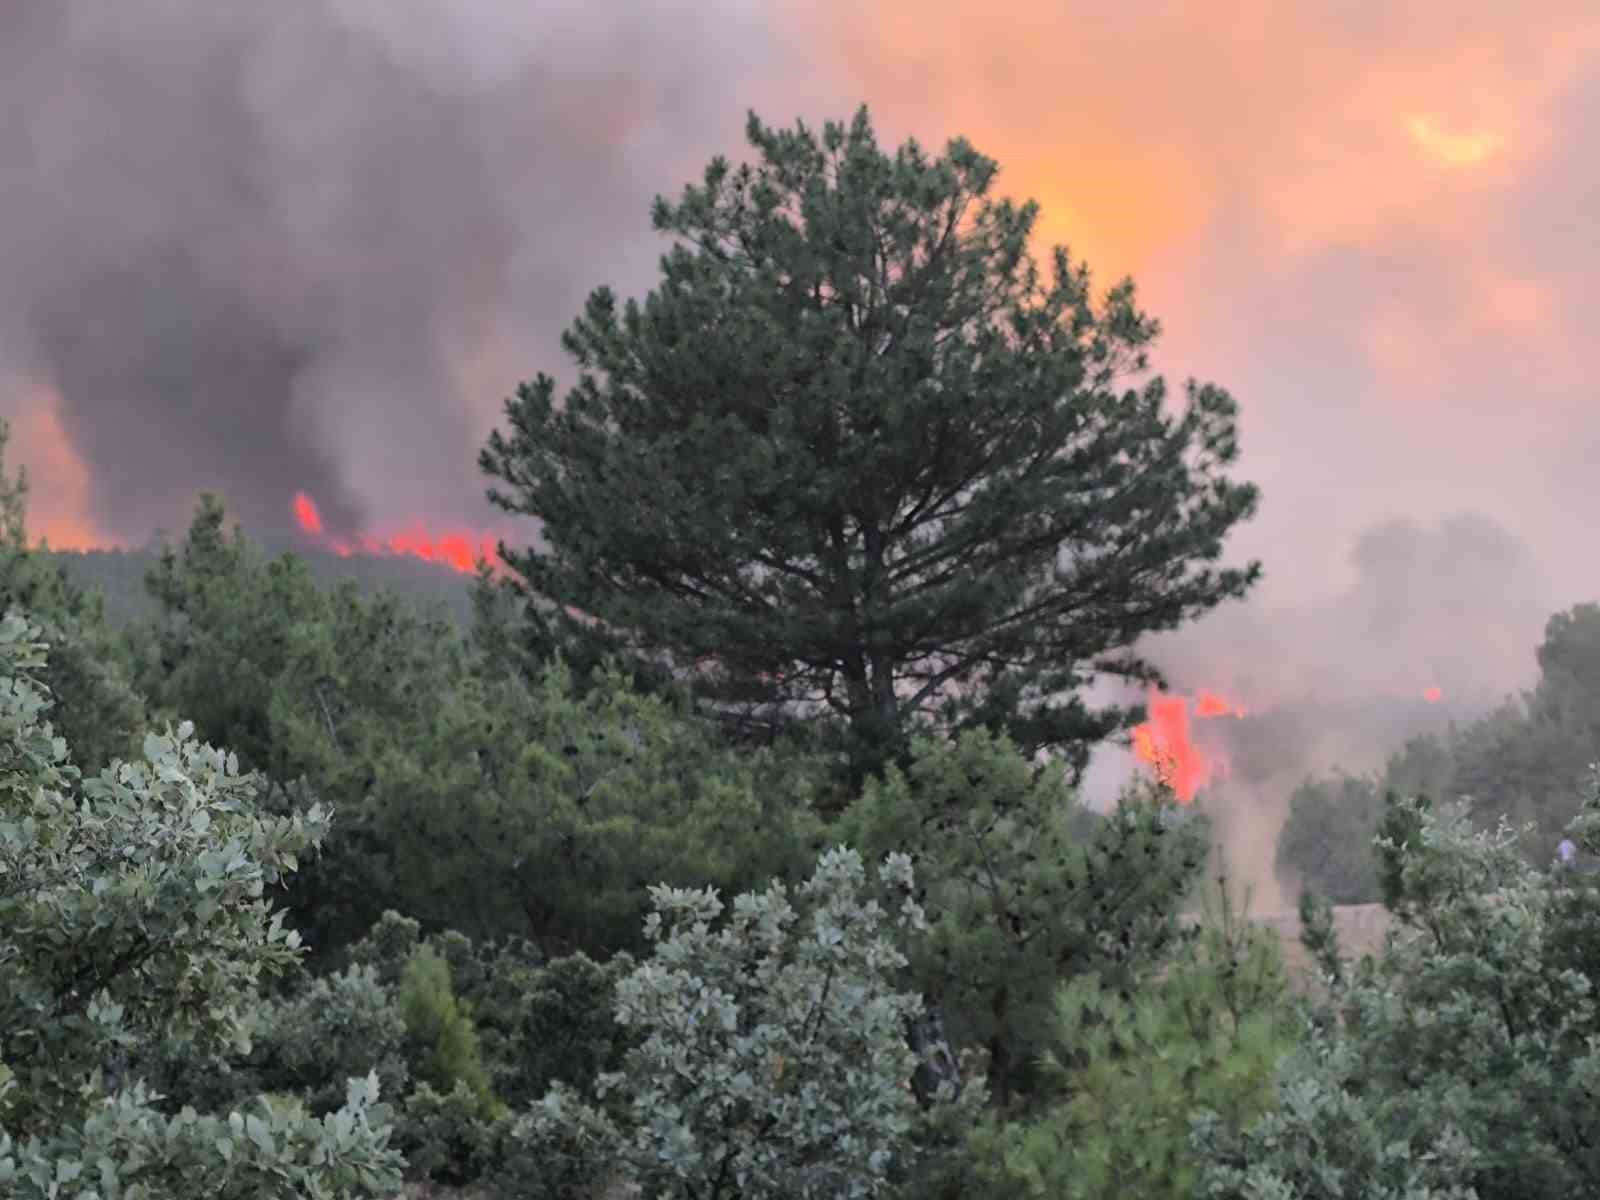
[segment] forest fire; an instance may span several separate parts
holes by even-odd
[[[292,503],[297,524],[306,535],[318,540],[337,555],[348,558],[357,555],[412,557],[445,565],[459,572],[469,574],[476,571],[479,560],[497,561],[497,541],[492,535],[463,532],[432,535],[421,521],[416,521],[401,531],[382,538],[366,535],[354,539],[328,538],[315,500],[303,492],[297,492]]]
[[[1226,766],[1222,760],[1209,755],[1194,743],[1190,734],[1189,700],[1183,696],[1165,695],[1152,690],[1148,701],[1149,720],[1135,727],[1132,733],[1132,750],[1140,760],[1152,767],[1157,777],[1171,787],[1182,804],[1191,803],[1200,788]],[[1229,716],[1244,717],[1247,710],[1208,690],[1201,690],[1195,697],[1195,716],[1203,720]]]

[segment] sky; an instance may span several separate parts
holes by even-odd
[[[885,147],[912,136],[934,150],[959,134],[1000,162],[999,192],[1041,202],[1040,251],[1062,242],[1107,286],[1130,273],[1163,329],[1155,369],[1224,385],[1242,404],[1240,474],[1262,487],[1261,513],[1231,541],[1231,558],[1263,560],[1266,580],[1252,598],[1154,644],[1177,689],[1228,688],[1246,705],[1440,690],[1446,702],[1480,703],[1533,681],[1533,648],[1548,613],[1599,596],[1600,344],[1586,300],[1600,269],[1600,7],[1587,0],[1340,0],[1011,4],[709,0],[513,5],[494,0],[277,0],[270,6],[182,0],[0,0],[0,413],[14,423],[11,457],[32,472],[32,527],[59,545],[135,545],[185,527],[196,491],[219,488],[248,529],[290,533],[293,495],[305,490],[335,534],[382,536],[403,526],[499,531],[475,457],[516,383],[541,371],[570,378],[556,339],[595,285],[642,296],[665,246],[648,225],[652,196],[677,193],[718,152],[741,160],[748,109],[774,124],[845,119],[866,102]]]

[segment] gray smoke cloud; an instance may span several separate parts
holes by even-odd
[[[1179,687],[1220,689],[1259,709],[1289,703],[1357,704],[1380,698],[1414,701],[1428,688],[1440,688],[1440,703],[1460,714],[1493,705],[1511,690],[1532,684],[1536,674],[1534,651],[1549,613],[1563,604],[1525,539],[1488,514],[1468,510],[1428,523],[1396,516],[1363,528],[1347,548],[1343,562],[1320,563],[1323,578],[1346,577],[1347,583],[1311,600],[1274,606],[1268,601],[1223,607],[1191,626],[1150,641],[1150,653]]]
[[[737,3],[658,3],[609,16],[592,5],[281,0],[265,6],[192,0],[5,0],[0,22],[0,413],[16,416],[43,384],[57,395],[59,425],[90,472],[92,519],[107,534],[134,542],[184,524],[198,489],[223,490],[236,517],[263,537],[287,533],[296,489],[314,496],[332,533],[355,533],[388,518],[482,525],[492,517],[475,470],[475,453],[517,379],[561,367],[555,339],[593,285],[645,286],[660,246],[648,227],[648,202],[657,191],[673,191],[737,134],[742,111],[724,98],[773,62],[761,24]],[[714,86],[698,68],[707,55],[724,64]],[[52,480],[34,479],[46,502]]]
[[[1163,671],[1175,693],[1192,697],[1204,688],[1246,709],[1245,717],[1202,718],[1190,704],[1190,738],[1217,770],[1202,791],[1234,881],[1251,892],[1259,912],[1290,912],[1298,894],[1274,869],[1276,842],[1295,786],[1308,777],[1377,771],[1410,737],[1465,724],[1538,677],[1535,651],[1548,615],[1563,603],[1526,540],[1489,515],[1467,510],[1427,523],[1404,517],[1384,519],[1358,531],[1340,561],[1319,561],[1302,547],[1299,566],[1323,579],[1345,577],[1344,585],[1304,599],[1273,604],[1268,596],[1220,608],[1186,628],[1146,640],[1144,650]],[[1085,794],[1097,807],[1106,807],[1142,768],[1129,750],[1108,745],[1097,750],[1085,779]],[[1119,689],[1106,689],[1105,699],[1139,699]]]

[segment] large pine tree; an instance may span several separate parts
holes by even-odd
[[[914,724],[1005,729],[1025,750],[1052,749],[1081,766],[1091,744],[1137,718],[1137,709],[1089,710],[1075,694],[1096,672],[1149,682],[1157,674],[1130,649],[1140,634],[1171,628],[1249,589],[1260,569],[1217,566],[1226,532],[1255,509],[1257,489],[1224,477],[1236,454],[1236,402],[1219,387],[1189,383],[1182,413],[1169,413],[1163,380],[1144,377],[1157,323],[1136,309],[1131,280],[1094,299],[1087,270],[1056,248],[1048,282],[1028,249],[1038,206],[990,198],[998,165],[958,139],[932,160],[913,142],[885,155],[863,107],[850,125],[772,130],[751,113],[747,134],[761,161],[734,169],[718,157],[676,205],[657,199],[654,226],[675,240],[643,305],[598,288],[563,339],[580,379],[558,406],[555,381],[542,373],[507,402],[508,431],[493,433],[481,458],[496,504],[540,519],[544,545],[506,554],[526,582],[539,621],[692,677],[703,694],[747,718],[830,714],[852,735],[858,769],[903,749]]]

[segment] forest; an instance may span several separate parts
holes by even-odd
[[[1559,838],[1600,852],[1600,606],[1551,616],[1535,689],[1468,727],[1401,745],[1383,772],[1308,779],[1295,795],[1277,856],[1301,883],[1302,973],[1240,903],[1205,812],[1151,777],[1097,812],[1079,794],[1089,750],[1142,720],[1139,707],[1089,708],[1081,693],[1093,675],[1159,683],[1137,643],[1248,595],[1264,565],[1221,566],[1227,534],[1256,511],[1257,489],[1235,479],[1239,405],[1219,386],[1190,382],[1176,405],[1147,363],[1158,329],[1126,282],[1100,294],[1061,250],[1044,273],[1030,251],[1038,207],[990,198],[996,164],[957,138],[942,155],[879,148],[864,108],[850,123],[773,130],[750,116],[751,166],[717,160],[653,221],[673,242],[643,303],[596,290],[563,341],[578,376],[563,398],[549,374],[520,386],[479,460],[496,504],[541,531],[468,579],[398,560],[337,560],[257,543],[205,494],[185,534],[142,553],[54,554],[29,538],[26,472],[0,466],[0,1195],[62,1198],[448,1196],[495,1198],[1168,1197],[1453,1200],[1585,1195],[1600,1175],[1600,882],[1551,862]],[[1381,901],[1393,926],[1375,954],[1341,947],[1330,905]]]

